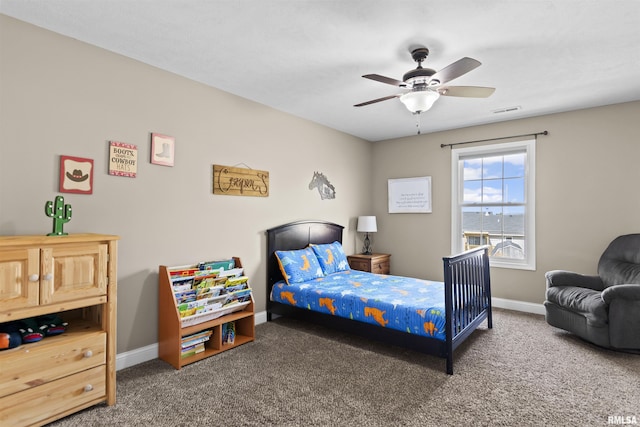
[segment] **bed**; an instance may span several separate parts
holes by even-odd
[[[325,269],[321,254],[327,248],[341,247],[344,226],[324,221],[309,220],[289,223],[267,230],[267,320],[271,322],[273,315],[288,316],[318,323],[362,336],[409,348],[446,359],[446,374],[453,374],[453,352],[486,319],[488,328],[492,328],[492,323],[488,248],[481,247],[453,256],[443,257],[444,283],[397,276],[378,275],[349,269],[348,265],[325,274],[320,270]],[[288,256],[298,256],[316,250],[321,268],[307,262],[312,256],[302,255],[308,271],[319,271],[316,276],[292,280],[286,267]]]

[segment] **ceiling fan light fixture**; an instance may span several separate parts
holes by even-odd
[[[411,113],[420,113],[429,110],[435,102],[440,96],[438,92],[430,90],[424,90],[422,91],[414,91],[406,93],[400,97],[400,100]]]

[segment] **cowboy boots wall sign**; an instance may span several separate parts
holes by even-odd
[[[109,174],[111,175],[135,178],[137,173],[137,161],[138,151],[137,146],[130,144],[114,141],[110,141],[109,160]]]

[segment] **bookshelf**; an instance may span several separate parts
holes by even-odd
[[[245,289],[238,289],[227,292],[223,289],[219,295],[206,297],[205,305],[211,304],[207,309],[197,313],[189,311],[185,317],[180,309],[184,307],[181,291],[174,292],[179,285],[186,289],[189,283],[190,270],[205,271],[223,261],[172,267],[161,265],[159,269],[159,357],[177,369],[187,365],[254,340],[255,336],[254,301],[247,280]],[[243,269],[241,261],[238,257],[233,257],[233,268],[226,268],[221,272],[215,272],[208,276],[208,288],[226,288],[231,281],[243,283],[246,276],[237,277],[239,271]],[[227,330],[229,325],[233,326],[234,333],[232,339],[223,336],[223,329]],[[194,351],[182,346],[195,342],[197,347]],[[230,300],[234,301],[227,305],[217,306]],[[235,301],[231,294],[242,296]],[[199,279],[194,275],[194,287]],[[207,276],[207,273],[198,273],[202,276]]]

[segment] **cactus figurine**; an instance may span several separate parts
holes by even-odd
[[[58,195],[55,199],[55,206],[53,201],[47,201],[45,205],[45,214],[53,219],[53,232],[46,235],[49,236],[57,236],[68,235],[68,233],[63,232],[63,225],[68,222],[69,222],[72,216],[72,209],[70,204],[64,204],[64,197]]]

